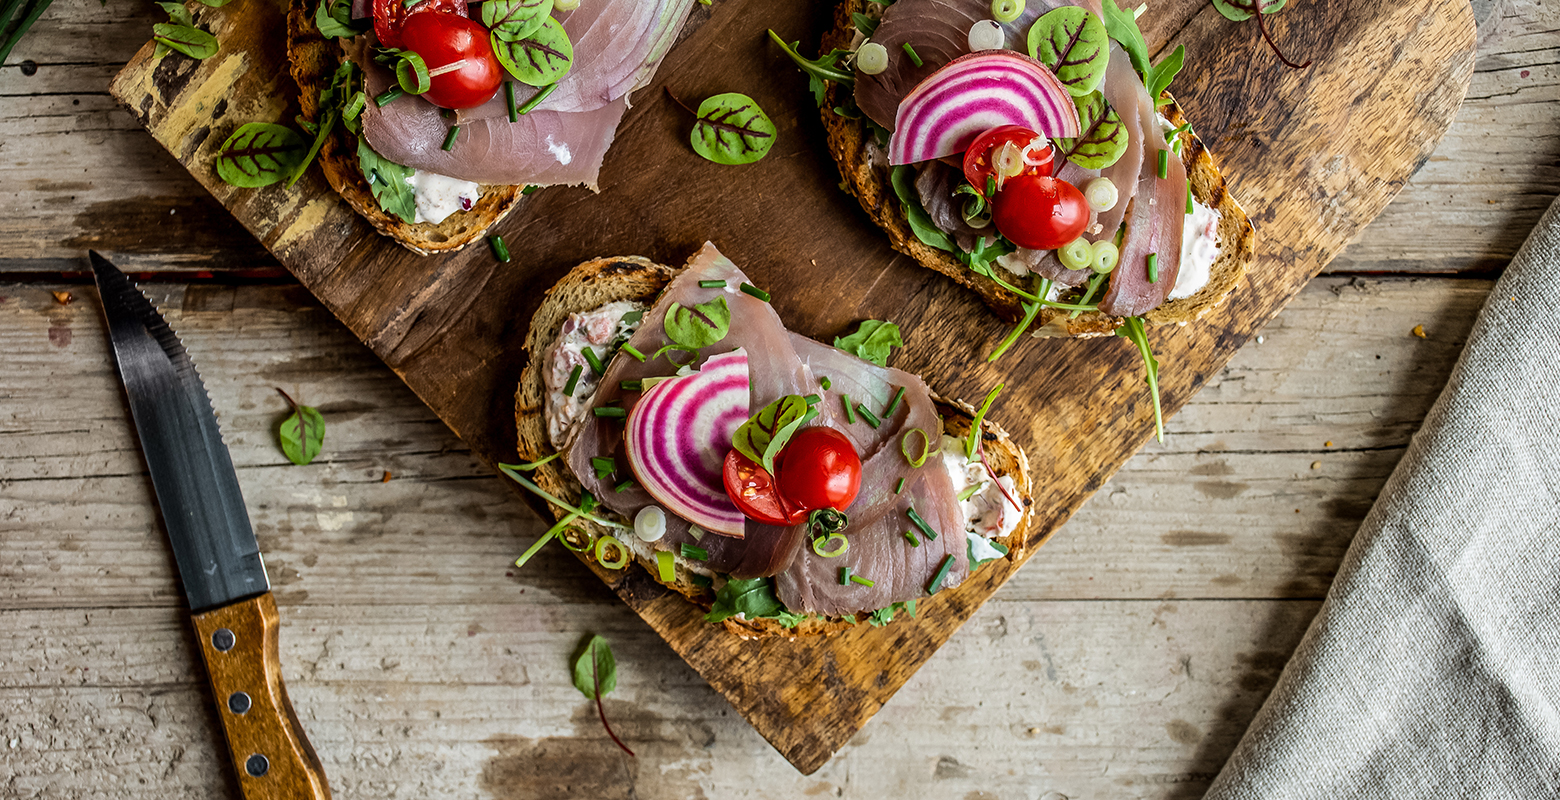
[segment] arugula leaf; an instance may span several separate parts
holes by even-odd
[[[360,136],[358,140],[358,156],[359,166],[369,183],[372,192],[382,209],[409,223],[414,222],[416,214],[415,194],[412,188],[405,180],[414,174],[411,168],[396,164],[381,157],[370,147],[365,138]]]
[[[1128,132],[1116,110],[1110,106],[1101,92],[1096,91],[1086,96],[1073,98],[1080,121],[1080,136],[1076,138],[1057,138],[1053,140],[1061,155],[1081,167],[1088,169],[1103,169],[1116,163],[1126,151],[1128,146]],[[1178,48],[1177,52],[1185,52]]]
[[[851,16],[853,25],[864,36],[871,37],[882,20],[873,18],[861,13],[852,13]]]
[[[1175,76],[1182,70],[1185,58],[1185,45],[1177,45],[1174,51],[1153,68],[1153,73],[1145,84],[1150,96],[1155,99],[1156,104],[1166,104],[1161,99],[1161,95],[1165,92]]]
[[[787,395],[767,405],[740,426],[734,434],[732,443],[734,448],[755,462],[761,463],[765,470],[774,473],[773,460],[806,419],[809,408],[805,398],[799,395]]]
[[[306,465],[312,462],[321,452],[325,429],[323,417],[317,408],[299,405],[284,391],[278,388],[278,393],[288,402],[294,413],[279,426],[278,434],[282,450],[289,460],[298,465]]]
[[[1066,6],[1052,10],[1040,17],[1030,29],[1028,35],[1029,54],[1052,70],[1069,94],[1079,98],[1095,90],[1104,79],[1109,59],[1109,41],[1105,25],[1084,7]]]
[[[342,115],[342,109],[352,96],[350,90],[357,82],[357,67],[351,60],[345,60],[338,67],[331,81],[320,93],[314,141],[304,158],[294,167],[287,186],[293,186],[301,177],[320,150]]]
[[[907,221],[916,237],[923,243],[931,247],[950,252],[955,252],[959,250],[948,235],[935,226],[927,212],[922,205],[914,188],[914,168],[908,164],[893,167],[891,174],[891,182],[895,192],[903,207]]]
[[[1137,25],[1133,10],[1122,10],[1114,0],[1103,0],[1103,11],[1105,26],[1110,38],[1118,42],[1127,53],[1134,68],[1143,79],[1145,85],[1156,102],[1183,66],[1185,57],[1184,46],[1179,46],[1156,67],[1151,63],[1146,41]]]
[[[734,165],[753,163],[763,158],[773,146],[777,130],[774,124],[750,96],[734,92],[715,95],[703,101],[696,112],[696,119],[690,138],[693,149],[702,157],[717,164]]]
[[[667,312],[664,321],[664,329],[668,338],[683,349],[696,350],[713,345],[724,339],[729,332],[731,315],[724,296],[717,297],[690,309],[675,302]]]
[[[501,31],[494,31],[489,38],[495,55],[507,72],[517,80],[531,86],[542,87],[557,83],[568,74],[572,67],[574,55],[572,44],[567,33],[558,21],[550,16],[543,16],[541,26],[525,37],[516,39],[505,38]]]
[[[1115,334],[1130,341],[1135,345],[1144,361],[1145,369],[1145,380],[1152,397],[1154,412],[1156,434],[1158,441],[1163,442],[1164,438],[1163,420],[1158,379],[1159,365],[1147,340],[1143,317],[1127,317],[1120,327],[1116,329]]]
[[[855,77],[854,72],[841,67],[839,62],[849,56],[851,51],[836,48],[816,59],[809,60],[799,54],[800,41],[788,44],[771,29],[768,33],[770,39],[776,43],[809,78],[809,89],[813,94],[818,107],[823,107],[826,82],[831,81],[844,84],[853,84]]]
[[[1016,251],[1016,245],[1006,239],[998,237],[988,243],[984,235],[976,238],[973,251],[968,252],[958,251],[954,253],[955,257],[974,271],[984,276],[998,279],[991,266],[996,259]]]
[[[573,663],[573,674],[574,684],[587,699],[595,700],[613,691],[616,686],[616,663],[609,644],[605,638],[599,635],[594,635],[587,642]]]
[[[352,38],[364,32],[371,27],[371,22],[367,20],[354,21],[351,17],[351,0],[322,0],[317,7],[314,19],[316,27],[324,39],[345,38]]]
[[[709,622],[719,622],[740,613],[746,618],[775,617],[786,612],[785,607],[776,597],[771,578],[754,578],[750,579],[730,579],[717,591],[715,601],[704,619]]]
[[[886,362],[894,347],[902,347],[904,343],[898,326],[891,322],[867,319],[861,322],[856,331],[844,337],[836,337],[833,343],[835,347],[855,355],[879,366],[886,367]]]
[[[254,122],[240,126],[223,144],[216,155],[215,164],[219,177],[230,185],[246,188],[262,187],[280,181],[293,171],[303,158],[306,147],[305,141],[298,133],[282,125]]]

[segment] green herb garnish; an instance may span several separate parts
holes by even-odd
[[[823,390],[828,390],[831,388],[831,380],[827,377],[820,377],[819,380],[819,384]]]
[[[912,547],[919,547],[921,543],[919,539],[913,531],[907,530],[902,533],[903,535]]]
[[[924,431],[918,428],[910,428],[903,436],[901,440],[901,451],[912,468],[919,468],[925,464],[931,452],[929,435]],[[921,444],[919,455],[912,455],[912,438],[913,434],[920,434]]]
[[[620,381],[620,389],[624,391],[643,391],[643,379],[632,379],[630,380],[624,380]]]
[[[945,556],[936,572],[926,588],[928,594],[933,595],[940,589],[955,559],[954,555],[950,554]]]
[[[617,745],[630,756],[635,755],[613,732],[606,719],[601,698],[616,687],[616,665],[609,645],[603,637],[596,635],[591,637],[573,663],[574,684],[587,698],[596,701],[599,716],[608,734]]]
[[[524,36],[507,35],[500,31],[493,31],[490,40],[494,54],[501,65],[517,81],[535,87],[554,85],[567,75],[572,68],[574,53],[572,44],[562,25],[554,17],[544,15],[539,26]],[[487,14],[486,5],[504,0],[489,0],[484,5],[483,15]]]
[[[849,585],[852,572],[851,568],[847,566],[839,568],[838,573],[839,585]]]
[[[638,361],[643,362],[646,360],[646,356],[635,348],[625,343],[620,348],[622,351],[627,353]]]
[[[1180,45],[1156,66],[1150,63],[1147,44],[1139,28],[1133,10],[1122,10],[1114,0],[1104,0],[1102,11],[1106,29],[1112,39],[1118,42],[1126,52],[1133,66],[1142,78],[1151,96],[1157,100],[1183,66],[1185,54],[1185,47]]]
[[[1146,256],[1146,269],[1149,283],[1157,283],[1159,275],[1157,253],[1151,253]]]
[[[730,579],[718,590],[710,611],[704,617],[707,622],[719,622],[741,613],[747,620],[763,617],[774,617],[785,612],[785,608],[775,596],[772,580],[768,578]]]
[[[506,107],[508,118],[511,123],[517,122],[519,113],[517,107],[513,81],[506,80],[504,83],[504,88]]]
[[[489,244],[496,259],[503,263],[509,263],[511,260],[511,255],[501,235],[494,235],[488,237]]]
[[[1267,42],[1281,62],[1292,69],[1304,69],[1311,65],[1313,61],[1309,60],[1302,64],[1297,64],[1288,59],[1273,41],[1262,19],[1263,15],[1275,13],[1284,7],[1288,0],[1214,0],[1213,5],[1219,13],[1234,22],[1241,22],[1255,16],[1263,39]]]
[[[733,436],[732,447],[773,474],[774,470],[773,460],[803,423],[810,406],[800,395],[788,395],[768,404],[739,427]]]
[[[905,393],[905,387],[901,386],[897,390],[891,401],[884,411],[884,418],[888,419],[892,417],[902,399]]]
[[[613,474],[616,470],[616,463],[613,459],[604,457],[592,457],[590,461],[598,479],[604,479]]]
[[[1025,330],[1033,323],[1042,307],[1039,302],[1021,301],[1024,314],[1017,325],[992,352],[987,359],[987,363],[992,363],[1004,354],[1014,345]]]
[[[841,393],[842,402],[844,407],[846,417],[849,424],[855,424],[856,418],[849,395]]]
[[[155,46],[153,59],[156,63],[170,50],[179,52],[193,59],[202,60],[215,54],[219,47],[216,37],[208,32],[195,27],[192,15],[181,2],[160,2],[157,4],[168,13],[171,21],[167,23],[158,23],[153,26]],[[49,3],[40,3],[34,6],[34,13],[41,13],[42,9],[47,7]],[[23,18],[19,26],[24,29],[31,24],[34,19]],[[8,40],[6,50],[14,43]],[[9,23],[5,23],[5,28],[9,28]],[[9,16],[9,9],[6,14],[0,16]]]
[[[397,85],[393,85],[384,92],[375,97],[376,106],[382,108],[405,94],[403,90]]]
[[[809,89],[813,94],[818,107],[823,107],[826,82],[834,82],[850,85],[854,83],[854,73],[841,68],[840,62],[852,54],[847,50],[835,49],[814,60],[806,59],[799,54],[800,41],[788,45],[773,30],[769,30],[768,35],[809,78]]]
[[[850,582],[870,588],[875,585],[875,581],[853,573],[849,578]]]
[[[906,510],[907,515],[912,522],[922,533],[928,541],[933,541],[938,537],[938,533],[923,519],[915,509],[913,505],[909,505]]]
[[[386,160],[373,151],[364,137],[358,136],[358,162],[375,198],[383,209],[409,223],[414,221],[416,213],[415,194],[411,186],[405,182],[413,173],[412,169]]]
[[[303,160],[308,146],[300,135],[291,129],[281,125],[254,122],[240,126],[223,144],[216,155],[215,166],[219,177],[230,185],[248,188],[266,186],[280,181],[292,173]]]
[[[811,546],[815,554],[824,558],[834,558],[844,555],[850,548],[850,543],[844,534],[838,532],[815,538],[812,541]]]
[[[904,477],[900,477],[897,482],[894,490],[895,494],[901,494],[904,487],[906,480]]]
[[[771,300],[771,294],[748,283],[744,282],[739,285],[739,290],[766,303]]]
[[[924,63],[909,41],[902,43],[902,49],[910,59],[917,68],[924,66]]]
[[[966,460],[972,460],[976,458],[977,445],[980,439],[981,427],[984,418],[999,392],[1004,388],[1005,384],[999,384],[988,393],[972,421],[970,432],[966,444]]]
[[[532,462],[514,465],[507,465],[512,469],[523,471],[532,471],[562,456],[562,452],[560,451]]]
[[[1116,163],[1128,149],[1129,134],[1118,112],[1106,100],[1101,92],[1096,91],[1073,99],[1080,121],[1080,135],[1074,138],[1057,137],[1053,141],[1060,157],[1086,169],[1103,169]]]
[[[619,419],[626,418],[627,414],[626,410],[620,407],[608,406],[599,406],[592,409],[593,414],[597,417],[606,418],[614,418]]]
[[[452,151],[457,139],[460,129],[460,125],[452,125],[448,131],[441,147],[441,149],[447,152]]]
[[[835,347],[878,365],[885,367],[888,358],[895,347],[900,347],[904,344],[898,327],[895,323],[869,319],[862,321],[854,332],[844,337],[836,337],[833,343]]]
[[[900,165],[892,168],[891,175],[891,184],[901,204],[908,223],[918,240],[931,247],[952,253],[961,252],[950,237],[936,226],[922,204],[914,187],[915,171],[911,165]]]
[[[1076,97],[1086,96],[1096,89],[1104,79],[1109,59],[1109,40],[1106,29],[1098,17],[1085,8],[1077,6],[1063,6],[1043,14],[1030,28],[1027,39],[1029,54],[1051,69],[1068,93]]]
[[[618,484],[614,489],[614,493],[621,493],[626,491],[636,485],[634,480],[628,479]]]
[[[480,18],[483,25],[491,30],[493,37],[506,40],[522,39],[533,35],[542,27],[553,9],[553,0],[488,0],[480,6]]]
[[[957,499],[961,502],[967,501],[986,486],[987,482],[984,481],[967,487],[956,495]]]
[[[557,83],[552,83],[540,88],[540,90],[517,109],[517,115],[524,115],[533,110],[557,89]],[[530,185],[525,193],[528,194],[537,187]]]
[[[563,389],[564,396],[572,397],[583,370],[583,365],[575,365]]]
[[[708,560],[708,551],[704,548],[685,543],[679,544],[679,554],[684,558],[692,560],[703,561]]]
[[[774,142],[777,129],[771,120],[751,97],[740,93],[723,93],[708,98],[702,102],[696,112],[696,120],[689,138],[694,151],[704,158],[717,164],[734,165],[753,163],[766,156]]]
[[[674,302],[665,315],[664,330],[669,339],[682,350],[695,351],[715,344],[725,338],[729,331],[731,316],[724,296],[718,296],[712,300],[689,308]]]
[[[371,19],[353,20],[351,14],[352,5],[351,0],[321,0],[316,9],[314,20],[316,26],[322,37],[328,40],[338,38],[352,38],[366,31],[372,27]]]
[[[581,349],[582,355],[589,366],[596,375],[604,375],[606,370],[605,366],[591,346],[587,345]]]
[[[727,282],[723,280],[702,280],[697,283],[702,288],[724,288],[727,286]]]
[[[1125,337],[1135,345],[1144,361],[1145,369],[1145,380],[1152,397],[1154,413],[1156,437],[1158,441],[1163,442],[1164,438],[1163,418],[1158,380],[1159,365],[1152,352],[1146,334],[1143,317],[1128,317],[1115,332],[1117,336]]]
[[[277,388],[277,392],[285,399],[292,410],[292,414],[282,422],[278,430],[278,435],[282,450],[289,460],[298,465],[306,465],[312,462],[321,452],[325,429],[323,416],[317,408],[299,405],[283,389]]]
[[[864,404],[858,403],[855,410],[860,417],[871,427],[875,429],[881,426],[881,422]]]

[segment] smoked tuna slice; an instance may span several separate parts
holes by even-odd
[[[419,97],[404,96],[382,107],[369,101],[362,114],[362,131],[371,147],[384,159],[412,168],[485,184],[585,185],[595,190],[603,159],[626,107],[626,98],[586,112],[531,112],[512,124],[505,119],[477,121],[462,126],[450,151],[441,149],[452,122],[443,118],[441,110]],[[359,58],[370,98],[384,92],[395,80],[387,70],[367,59]]]
[[[771,305],[736,289],[748,277],[708,242],[669,285],[650,310],[628,344],[649,357],[665,343],[664,316],[674,301],[688,308],[721,296],[725,298],[732,320],[728,337],[698,354],[695,367],[709,355],[741,347],[748,351],[751,387],[750,408],[757,409],[787,394],[807,394],[815,384],[792,347],[791,339]],[[619,494],[614,485],[630,472],[622,455],[622,420],[591,416],[586,418],[574,441],[566,444],[570,468],[584,486],[608,508],[630,517],[655,500],[637,485]],[[801,543],[801,526],[780,528],[749,521],[744,540],[708,533],[696,544],[710,552],[709,567],[739,577],[770,576],[790,563]],[[679,368],[664,355],[641,362],[621,352],[610,362],[593,404],[597,406],[618,404],[631,411],[640,394],[621,390],[621,381],[673,375]],[[593,457],[613,457],[619,464],[617,479],[597,480],[591,461]],[[695,543],[685,523],[669,514],[668,544]],[[699,281],[723,280],[728,288],[700,288]]]
[[[1163,303],[1174,286],[1179,269],[1188,179],[1182,159],[1169,150],[1154,102],[1141,83],[1136,83],[1137,102],[1130,109],[1141,131],[1140,139],[1144,142],[1143,157],[1131,206],[1127,211],[1125,231],[1118,264],[1111,274],[1108,290],[1100,301],[1100,310],[1107,315],[1125,317],[1145,314]],[[1151,253],[1157,258],[1157,277],[1151,282],[1146,260]],[[1167,151],[1165,178],[1158,177],[1159,154]]]

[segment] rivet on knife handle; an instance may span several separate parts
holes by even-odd
[[[323,768],[294,711],[283,684],[279,661],[279,619],[273,595],[267,593],[192,617],[224,729],[230,754],[246,800],[328,800],[331,796]]]

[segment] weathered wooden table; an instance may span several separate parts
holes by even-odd
[[[1526,0],[1475,2],[1482,46],[1471,93],[1445,141],[1385,214],[1170,424],[1169,438],[1137,455],[830,763],[802,778],[639,620],[562,550],[546,551],[521,572],[507,565],[541,530],[538,523],[386,369],[301,290],[106,93],[107,80],[142,42],[159,14],[152,4],[59,0],[0,71],[0,797],[235,797],[183,610],[183,601],[109,356],[82,255],[88,246],[111,252],[123,268],[160,273],[148,286],[188,345],[213,393],[282,607],[285,677],[340,798],[860,796],[1031,798],[1197,797],[1227,757],[1317,608],[1351,537],[1445,379],[1493,279],[1559,188],[1560,11]],[[622,674],[606,710],[639,758],[621,756],[571,683],[566,661],[586,633],[603,633],[615,644]],[[329,423],[324,458],[307,468],[288,464],[273,441],[284,407],[276,386],[324,409]]]

